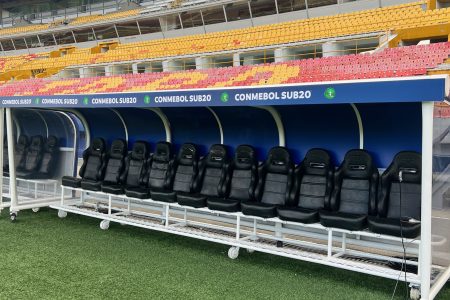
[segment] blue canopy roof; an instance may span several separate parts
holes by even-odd
[[[448,75],[436,75],[434,76],[420,76],[414,77],[332,82],[250,87],[240,87],[160,91],[151,92],[103,94],[31,96],[0,97],[0,107],[37,107],[41,108],[87,107],[176,107],[227,106],[297,105],[352,103],[370,103],[443,101],[448,92],[447,83]]]

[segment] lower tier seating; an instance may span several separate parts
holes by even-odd
[[[342,80],[397,77],[421,75],[426,75],[428,70],[436,67],[450,56],[450,43],[437,43],[429,45],[410,46],[388,49],[372,54],[362,54],[299,60],[268,64],[171,72],[162,72],[135,74],[126,74],[103,77],[76,78],[55,80],[43,79],[34,79],[17,81],[4,84],[0,86],[0,94],[4,96],[28,96],[70,94],[84,94],[107,93],[177,89],[193,89],[214,87],[249,86]]]
[[[421,154],[409,151],[399,152],[379,180],[379,173],[369,152],[359,149],[348,150],[341,165],[336,171],[328,150],[315,148],[308,151],[301,163],[295,168],[288,149],[284,147],[275,147],[270,150],[265,161],[259,167],[254,148],[248,145],[238,146],[230,162],[227,147],[223,145],[213,145],[206,156],[199,160],[197,147],[189,143],[182,145],[176,157],[173,157],[172,144],[165,142],[157,142],[155,153],[150,155],[147,142],[136,142],[131,152],[126,156],[127,144],[122,140],[113,141],[109,155],[105,154],[104,139],[96,138],[84,153],[84,162],[80,172],[80,178],[63,177],[62,184],[68,187],[80,187],[87,190],[98,190],[115,195],[125,193],[128,197],[167,202],[177,202],[181,205],[196,208],[208,207],[211,211],[240,212],[249,217],[276,218],[287,221],[307,224],[320,222],[325,227],[353,231],[369,230],[376,233],[415,239],[420,233],[421,181]]]

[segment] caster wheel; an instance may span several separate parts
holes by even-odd
[[[281,241],[277,241],[276,246],[278,248],[282,248],[283,246],[283,242]]]
[[[58,210],[58,217],[62,219],[66,217],[67,217],[67,212],[62,210]]]
[[[237,247],[232,247],[228,250],[228,254],[229,258],[234,260],[235,259],[239,256],[239,248]]]
[[[416,287],[411,287],[410,292],[410,299],[413,300],[419,300],[420,298],[420,289],[419,289]]]
[[[12,213],[11,212],[10,217],[11,222],[16,222],[17,218],[17,214],[16,213]]]
[[[40,208],[32,208],[32,210],[35,214],[36,213],[40,211]]]
[[[108,230],[110,225],[110,221],[106,220],[103,220],[102,222],[101,220],[100,227],[103,230]]]
[[[255,252],[255,250],[251,249],[246,249],[247,253],[251,253],[250,254]]]

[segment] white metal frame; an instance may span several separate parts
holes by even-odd
[[[143,199],[131,198],[124,195],[115,195],[62,186],[60,204],[50,206],[60,211],[60,217],[64,217],[63,211],[101,219],[101,229],[108,229],[110,221],[184,236],[197,238],[231,246],[229,253],[230,258],[236,258],[240,248],[308,261],[396,280],[404,280],[405,272],[370,263],[355,261],[357,257],[380,261],[402,263],[403,259],[381,254],[354,249],[350,246],[357,246],[395,253],[401,253],[401,238],[364,231],[353,232],[334,228],[326,228],[319,224],[306,224],[284,221],[277,218],[266,219],[244,215],[240,213],[230,213],[210,210],[206,208],[195,208],[182,206],[177,203],[158,202],[151,199]],[[411,260],[406,261],[410,265],[416,265],[419,270],[418,274],[406,272],[407,281],[415,286],[421,285],[423,274],[420,256],[423,241],[419,239],[404,239],[407,249],[407,254],[414,256],[419,255],[418,262]],[[302,236],[321,240],[325,243],[316,243],[301,238]],[[429,265],[429,272],[432,268],[442,273],[446,272],[442,267]],[[288,246],[279,248],[272,244],[278,241],[285,242]],[[74,197],[70,196],[64,190],[77,192],[80,196]],[[433,244],[443,244],[446,240],[439,237]],[[197,214],[195,220],[188,220],[187,214]],[[228,226],[216,225],[223,221],[227,218]],[[96,210],[103,207],[105,214]],[[197,226],[200,230],[193,229],[189,226]],[[208,218],[214,222],[199,220]],[[441,282],[443,274],[435,282]],[[159,212],[150,214],[148,210]],[[294,240],[293,235],[300,237]],[[432,242],[430,233],[430,248]]]

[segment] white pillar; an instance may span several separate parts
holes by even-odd
[[[292,50],[288,48],[279,48],[274,50],[274,59],[275,63],[280,62],[282,62],[292,60],[294,59]]]
[[[114,67],[111,65],[107,65],[109,66],[105,66],[105,76],[112,76],[114,73]]]
[[[213,61],[211,57],[196,57],[195,59],[196,69],[201,70],[203,69],[214,68],[213,63]]]
[[[10,195],[10,199],[11,203],[10,210],[11,213],[16,212],[16,208],[18,204],[17,194],[16,177],[16,169],[14,156],[15,150],[14,131],[12,117],[11,108],[6,108],[6,120],[7,134],[8,150],[9,172],[9,177],[10,177],[9,181],[10,187],[9,186]]]
[[[344,55],[346,54],[345,47],[344,49],[343,43],[338,43],[334,41],[329,41],[331,42],[326,42],[322,45],[322,49],[323,57],[327,57]]]
[[[77,69],[79,70],[79,77],[81,78],[85,78],[86,77],[85,73],[85,69],[83,68],[82,68]]]
[[[183,70],[183,66],[182,62],[178,61],[168,60],[162,62],[163,67],[163,71],[165,72],[170,71],[176,71]]]
[[[138,65],[137,63],[133,63],[132,66],[132,72],[133,74],[137,74],[139,73],[138,70]]]
[[[431,251],[431,239],[432,206],[432,167],[433,135],[433,114],[434,102],[422,102],[422,173],[421,178],[422,182],[421,189],[421,241],[419,251],[419,264],[421,287],[421,299],[429,299],[432,256]]]
[[[240,66],[240,53],[234,53],[233,56],[233,66]]]

